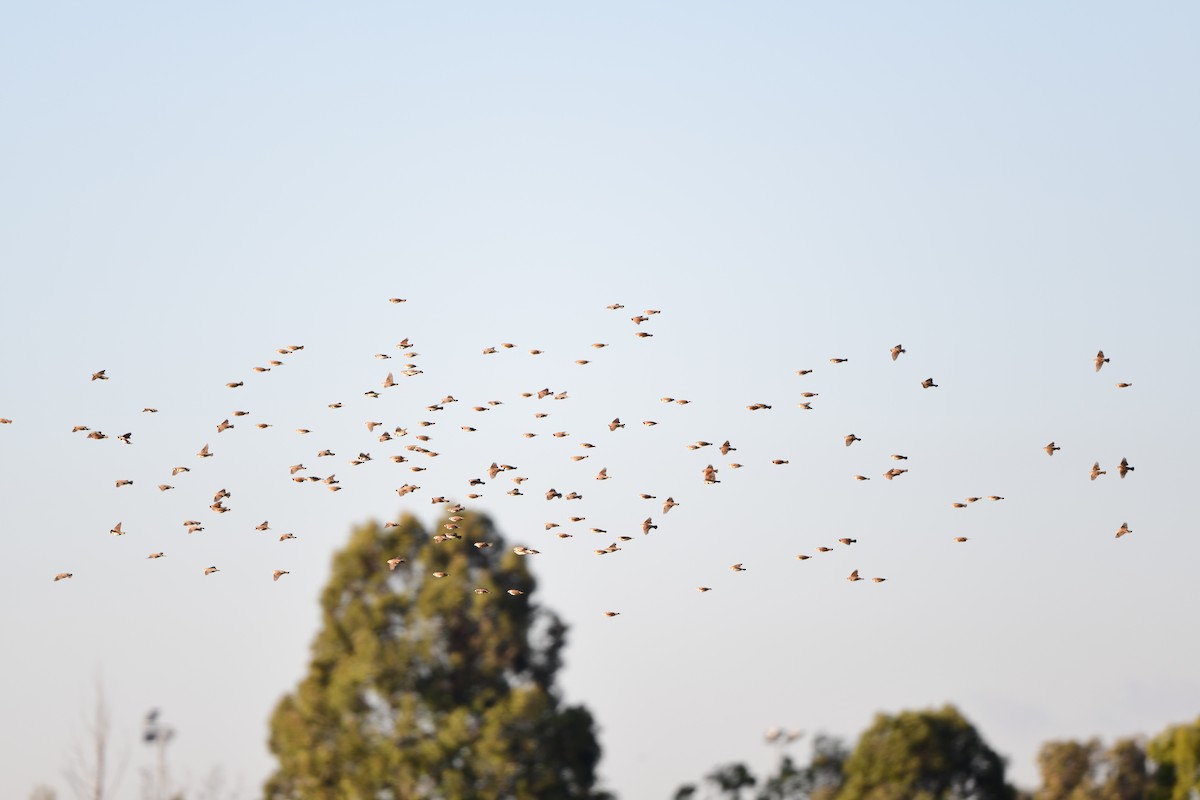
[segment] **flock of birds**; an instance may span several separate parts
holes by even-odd
[[[365,428],[383,444],[409,438],[415,443],[405,445],[405,452],[390,455],[391,462],[405,464],[416,476],[430,468],[416,461],[436,458],[440,454],[429,447],[433,438],[425,431],[436,423],[426,419],[415,424],[418,431],[411,434],[406,426],[385,426],[381,421],[365,420]],[[399,380],[412,379],[423,374],[416,361],[415,344],[406,337],[396,345],[400,358],[405,360],[404,369],[388,371],[379,388],[386,391],[399,385]],[[431,497],[431,503],[447,505],[449,517],[434,538],[438,543],[463,539],[458,531],[465,506],[442,495]],[[492,461],[480,477],[469,478],[466,499],[475,500],[482,496],[477,490],[506,473],[518,471],[514,466]],[[292,480],[298,483],[320,483],[333,493],[341,490],[340,482],[334,473],[325,477],[312,474],[302,462],[288,467]],[[301,344],[278,348],[265,366],[254,366],[254,374],[268,373],[304,349]],[[727,458],[736,448],[728,439],[719,444],[698,440],[685,446],[693,452],[709,448]],[[662,312],[652,308],[632,317],[636,337],[644,340],[654,335],[640,327]],[[223,487],[214,494],[209,510],[218,516],[231,510],[224,502],[232,495]],[[521,393],[522,398],[566,400],[569,392],[546,389]],[[217,435],[237,427],[233,420],[250,415],[248,411],[236,410],[215,425]],[[710,462],[700,470],[700,480],[707,485],[720,483],[720,469]],[[573,491],[565,494],[550,486],[544,493],[545,501],[580,500],[583,495]],[[598,556],[617,552],[633,537],[622,534],[606,547],[593,550]],[[111,436],[82,424],[73,426],[72,433],[84,433],[89,440],[105,441]],[[431,415],[460,400],[448,394],[424,408]],[[527,477],[512,475],[509,496],[522,496]],[[547,522],[544,529],[562,539],[574,538],[559,522]],[[406,482],[394,490],[400,498],[421,491],[421,485]],[[181,523],[189,535],[205,530],[200,519],[188,518]],[[797,407],[810,412],[816,392],[803,391]],[[503,404],[500,400],[491,400],[471,408],[474,413],[484,414]],[[482,354],[487,357],[517,346],[506,342],[484,348]],[[895,465],[881,476],[890,481],[905,475],[908,470]],[[953,508],[960,509],[985,499],[978,495],[950,503]],[[581,442],[582,453],[571,456],[571,461],[583,461],[596,444]],[[1121,480],[1135,468],[1123,457],[1116,469]],[[670,495],[660,504],[664,516],[681,503]],[[640,523],[643,536],[659,528],[650,515]],[[169,469],[172,480],[191,472],[191,467],[182,464]],[[1111,360],[1100,350],[1093,361],[1097,373]],[[745,407],[750,413],[770,410],[772,405],[756,401]],[[372,460],[370,453],[360,452],[349,462],[356,467]],[[1089,472],[1092,482],[1108,473],[1096,461]],[[539,550],[517,545],[512,551],[519,556],[535,556]],[[626,424],[617,416],[606,425],[611,433],[624,428]],[[205,459],[215,456],[207,442],[196,453],[196,458]],[[133,446],[133,432],[110,437],[125,445]],[[889,350],[893,362],[908,351],[899,343]],[[397,557],[389,559],[379,567],[395,570],[405,559]],[[662,396],[663,404],[689,405],[691,400]],[[111,380],[106,369],[91,374],[91,382]],[[867,580],[856,568],[845,578],[852,583]],[[1053,440],[1043,448],[1051,458],[1061,449]],[[598,481],[609,481],[608,467],[602,467],[593,477]],[[852,432],[843,437],[847,448],[862,440]],[[115,537],[126,535],[120,521],[108,531]],[[1133,532],[1124,521],[1116,532],[1116,539]],[[132,479],[121,478],[114,480],[117,489],[134,485]],[[75,573],[66,571],[55,574],[53,582],[71,579]],[[335,457],[334,451],[325,447],[316,453],[317,458]],[[846,548],[857,543],[857,539],[842,537],[836,542]],[[923,389],[938,388],[932,377],[919,382]],[[290,572],[277,568],[270,574],[275,582]],[[227,382],[226,387],[233,391],[245,386],[242,380]],[[890,454],[898,466],[909,459],[901,453]],[[272,529],[266,519],[254,528],[261,533]],[[216,565],[203,568],[204,577],[221,571]],[[153,561],[165,557],[165,552],[155,551],[145,557]],[[729,566],[734,573],[748,570],[743,562]],[[470,543],[481,550],[492,546],[492,542],[480,541]],[[379,390],[369,389],[362,394],[375,399],[381,396]],[[828,360],[833,365],[845,364],[849,358],[835,357]],[[165,482],[156,485],[161,493],[176,488]],[[378,352],[375,357],[382,361],[392,360],[393,355]],[[534,413],[534,419],[546,419],[550,413],[540,410]],[[479,429],[472,425],[461,425],[462,432],[473,433]],[[566,431],[556,431],[549,435],[561,439],[571,435]],[[280,533],[280,542],[297,538],[291,533]],[[640,500],[658,500],[653,494],[639,493]],[[985,497],[990,503],[1006,499],[998,494]],[[818,546],[816,553],[830,553],[834,547]],[[591,347],[599,351],[610,345],[596,341]],[[584,516],[568,516],[570,523],[584,522]],[[796,371],[800,378],[814,372],[811,368]],[[513,587],[506,592],[516,597],[525,592]],[[727,469],[741,469],[742,463],[727,462]],[[813,556],[801,552],[795,558],[804,562]],[[448,578],[448,572],[432,572],[433,578]],[[869,476],[854,474],[855,481],[870,481]],[[875,583],[884,583],[887,578],[875,576],[868,579]],[[342,409],[341,401],[327,404],[333,410]],[[612,303],[607,310],[617,312],[624,306]],[[697,586],[699,593],[713,591],[711,586]],[[644,427],[657,426],[656,420],[643,420]],[[774,465],[787,465],[787,459],[772,459]],[[158,409],[145,406],[143,413],[156,414]],[[308,428],[297,428],[297,435],[311,434]],[[967,536],[955,536],[954,542],[967,543]],[[255,425],[261,430],[273,426],[261,421]],[[490,590],[479,586],[474,592],[486,595]],[[588,365],[590,359],[577,359],[576,365]],[[530,348],[529,355],[541,355],[544,351]],[[1116,383],[1118,389],[1130,388],[1131,383]],[[591,533],[606,534],[604,529],[592,527]],[[621,612],[605,611],[605,616],[616,617]],[[12,419],[0,418],[0,424],[13,424]],[[407,302],[402,298],[390,298],[391,303]],[[539,434],[526,432],[524,438],[534,438]]]

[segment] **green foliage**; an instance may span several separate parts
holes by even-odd
[[[906,711],[896,715],[878,714],[871,727],[862,734],[856,748],[844,765],[845,783],[837,800],[1003,800],[1015,797],[1014,791],[1004,780],[1005,763],[984,741],[972,725],[951,705],[937,711]]]
[[[314,642],[308,674],[294,692],[281,699],[272,717],[269,744],[280,765],[264,789],[268,800],[404,800],[430,797],[591,798],[599,752],[593,719],[585,707],[562,707],[554,685],[567,628],[556,616],[530,602],[536,584],[523,559],[510,551],[488,519],[470,514],[458,524],[460,538],[438,542],[407,514],[396,527],[360,526],[334,559],[332,575],[321,597],[323,625]],[[406,560],[393,571],[385,563],[394,557]],[[476,549],[475,542],[490,542],[492,548]],[[507,589],[523,590],[523,596],[509,596]]]
[[[1189,800],[1200,793],[1200,717],[1193,724],[1172,725],[1149,742],[1147,754],[1154,765],[1150,791],[1147,796],[1151,800]]]

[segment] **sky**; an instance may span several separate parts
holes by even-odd
[[[6,9],[0,31],[0,264],[0,418],[0,518],[9,557],[0,560],[0,630],[7,659],[0,699],[0,751],[17,756],[0,774],[0,796],[25,797],[39,783],[60,788],[100,685],[127,765],[118,796],[134,796],[151,755],[136,739],[150,707],[177,732],[168,754],[174,780],[196,793],[217,769],[230,796],[255,797],[274,764],[265,745],[271,708],[304,674],[331,557],[355,525],[411,512],[432,523],[431,495],[458,495],[495,459],[530,477],[524,498],[493,488],[476,501],[512,542],[537,548],[538,599],[572,626],[561,681],[565,701],[588,705],[600,725],[602,785],[627,798],[663,797],[722,762],[775,763],[762,732],[774,726],[814,733],[856,737],[876,712],[957,704],[1026,787],[1036,784],[1035,751],[1047,739],[1152,733],[1200,714],[1197,540],[1189,472],[1198,434],[1193,411],[1200,165],[1198,9],[1187,3],[919,4],[701,3],[203,4],[45,2]],[[445,393],[463,400],[437,417],[438,463],[416,481],[362,423],[414,426]],[[598,559],[599,533],[558,541],[543,526],[571,512],[541,498],[547,487],[580,491],[589,525],[636,536],[623,551]],[[408,336],[423,372],[370,399],[390,368]],[[287,480],[291,463],[339,474],[344,491],[325,493]],[[907,475],[885,482],[890,453],[908,454]],[[263,519],[298,538],[284,543],[252,530]],[[234,493],[220,518],[205,508],[218,487]],[[519,397],[543,387],[570,392],[565,402]],[[639,491],[682,501],[668,517]],[[729,439],[730,457],[688,443]],[[88,442],[72,426],[99,428],[114,438]],[[189,537],[178,523],[192,516],[207,529]],[[411,479],[424,489],[399,499],[393,489]],[[718,466],[721,484],[703,484],[705,464]],[[663,312],[637,327],[629,318],[648,308]],[[1122,456],[1137,468],[1123,481],[1114,472]],[[887,582],[846,583],[851,569]]]

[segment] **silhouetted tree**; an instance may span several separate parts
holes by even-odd
[[[763,779],[763,787],[757,796],[758,800],[832,800],[836,797],[844,782],[843,767],[850,753],[841,739],[818,733],[813,742],[810,765],[799,767],[787,754],[782,757],[775,773]]]
[[[406,800],[410,798],[591,798],[600,751],[591,714],[581,706],[563,707],[554,684],[567,629],[556,616],[530,602],[536,585],[522,557],[512,553],[487,518],[468,514],[458,523],[457,536],[438,542],[410,515],[389,529],[371,523],[355,529],[347,546],[334,557],[332,575],[321,597],[323,624],[313,644],[309,671],[295,691],[281,699],[272,717],[269,744],[280,765],[264,790],[269,800]],[[394,557],[406,560],[393,571],[385,563]],[[508,589],[524,591],[524,596],[509,596]]]
[[[739,800],[742,796],[742,790],[756,785],[756,779],[746,766],[741,763],[733,763],[716,768],[706,777],[706,781],[718,789],[723,795],[731,800]]]
[[[821,734],[814,739],[812,757],[809,765],[801,767],[788,755],[782,756],[775,772],[762,780],[761,789],[753,796],[758,800],[833,800],[843,782],[842,767],[849,753],[842,740]],[[743,763],[733,763],[715,769],[705,777],[704,784],[717,792],[718,797],[741,798],[742,791],[759,785],[759,781]],[[686,784],[676,789],[674,800],[689,800],[700,795],[700,787],[693,784]],[[713,797],[711,792],[703,796]]]

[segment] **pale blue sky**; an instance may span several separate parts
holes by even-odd
[[[428,495],[457,493],[493,459],[506,458],[531,476],[525,499],[487,492],[480,503],[512,541],[538,548],[539,598],[572,623],[564,693],[593,709],[602,730],[604,784],[627,798],[660,797],[722,760],[772,761],[760,733],[773,724],[856,736],[875,711],[956,702],[1029,786],[1042,740],[1153,731],[1200,713],[1196,527],[1190,515],[1198,233],[1197,9],[1187,3],[923,4],[671,3],[414,5],[45,3],[7,10],[0,28],[0,264],[0,364],[0,479],[9,556],[0,563],[7,676],[0,698],[1,797],[24,797],[37,782],[57,784],[98,670],[132,749],[140,714],[157,705],[179,732],[172,769],[193,786],[217,766],[254,794],[272,766],[264,745],[269,710],[303,673],[330,557],[354,523],[411,509],[429,519]],[[466,402],[505,401],[470,440],[457,427],[476,420],[457,407],[436,428],[445,452],[417,495],[399,501],[391,490],[410,478],[362,428],[365,418],[412,425],[446,392]],[[600,560],[587,534],[559,543],[541,525],[569,512],[540,498],[547,486],[584,492],[588,519],[616,534],[647,515],[639,490],[683,500],[654,535]],[[374,360],[410,335],[425,373],[374,404],[361,396],[395,363]],[[297,492],[283,468],[334,448],[345,492]],[[686,442],[731,438],[746,468],[704,487],[697,469],[719,455],[685,451]],[[542,423],[517,393],[544,386],[571,391]],[[71,436],[75,423],[135,434],[133,448]],[[847,534],[855,548],[800,564],[793,556]],[[268,376],[249,372],[290,342],[307,348]],[[911,472],[891,484],[879,478],[894,451],[909,453]],[[281,544],[251,531],[264,517],[301,538]],[[1137,472],[1087,481],[1093,460],[1110,469],[1125,455]],[[196,468],[165,495],[153,490],[177,462]],[[122,796],[133,796],[146,754],[134,749]],[[219,520],[204,508],[222,485],[235,494]],[[1009,499],[953,511],[950,501],[995,492]],[[253,413],[219,438],[212,426],[241,406]],[[640,342],[628,315],[662,308]],[[852,568],[889,577],[883,585],[845,583]],[[578,465],[566,459],[588,438],[605,447]],[[524,349],[485,360],[479,349],[508,340]],[[209,530],[187,538],[177,522],[198,513]],[[363,448],[377,460],[354,469],[341,456]],[[575,437],[521,439],[534,424]],[[821,393],[809,414],[794,408],[805,388]],[[207,440],[219,455],[202,465],[191,455]],[[1113,359],[1097,376],[1090,361],[1099,347]],[[613,435],[603,425],[616,414],[634,425]],[[659,404],[662,394],[693,399],[687,408]],[[910,352],[894,365],[886,351],[900,341]],[[1039,449],[1052,438],[1064,449],[1050,460]],[[119,518],[130,535],[106,535]]]

